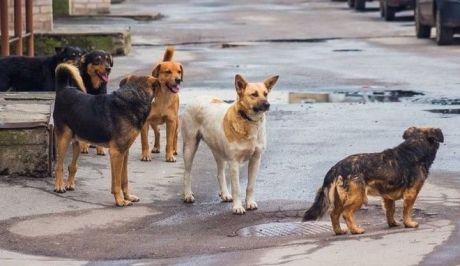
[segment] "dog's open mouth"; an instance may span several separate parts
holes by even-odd
[[[167,84],[167,86],[171,92],[176,93],[178,93],[180,89],[178,85],[176,84]]]
[[[96,73],[100,79],[101,78],[104,82],[108,82],[109,79],[108,74],[109,73],[104,73],[96,72]]]

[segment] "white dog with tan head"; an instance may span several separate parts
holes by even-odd
[[[270,107],[267,96],[277,81],[279,76],[274,76],[260,83],[249,83],[241,75],[235,75],[235,84],[237,95],[236,101],[230,105],[219,99],[211,97],[200,97],[192,104],[188,106],[182,118],[183,154],[185,167],[184,178],[184,201],[188,203],[194,202],[194,197],[191,188],[191,170],[194,157],[201,139],[210,147],[217,164],[217,176],[220,191],[219,195],[224,202],[233,202],[233,214],[244,214],[246,210],[253,210],[258,208],[254,195],[254,187],[261,160],[261,156],[265,149],[266,144],[265,113]],[[240,164],[248,160],[248,180],[246,192],[246,209],[244,208],[240,195],[239,174]],[[231,180],[231,195],[228,190],[225,175],[225,166],[229,164]]]

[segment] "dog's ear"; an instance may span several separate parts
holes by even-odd
[[[182,64],[179,64],[181,72],[181,83],[183,81],[183,77],[184,73]]]
[[[235,88],[238,94],[239,95],[243,93],[248,83],[241,75],[237,74],[236,73],[235,80]]]
[[[277,75],[273,76],[265,80],[264,83],[268,91],[270,92],[273,87],[277,81],[279,77],[280,76]]]
[[[86,62],[87,53],[86,53],[82,55],[80,61],[80,62],[83,66]]]
[[[161,65],[162,64],[157,64],[152,71],[152,76],[156,78],[158,78],[160,73]]]
[[[437,128],[431,128],[429,131],[428,135],[428,139],[431,140],[442,143],[443,141],[444,143],[444,137],[442,132],[441,129]]]
[[[109,53],[107,53],[108,57],[107,57],[111,68],[112,66],[113,68],[113,58],[111,54]]]
[[[152,76],[151,75],[148,79],[149,84],[151,84],[151,86],[154,91],[158,89],[160,89],[161,85],[158,79]]]
[[[128,82],[128,78],[130,77],[126,77],[122,79],[119,84],[119,87],[123,87]]]
[[[403,139],[405,139],[405,140],[409,138],[414,135],[417,130],[417,128],[415,127],[411,127],[407,129],[406,129],[403,134]]]
[[[64,49],[63,47],[55,47],[55,53],[57,54],[61,53]]]

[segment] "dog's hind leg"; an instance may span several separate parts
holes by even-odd
[[[188,133],[186,130],[183,130],[183,153],[184,165],[185,171],[184,169],[183,184],[183,196],[184,202],[189,203],[194,203],[194,198],[193,193],[191,187],[191,172],[193,161],[201,139],[199,132]]]
[[[149,128],[150,126],[148,122],[147,121],[141,131],[141,142],[142,152],[141,161],[151,161],[151,157],[149,149],[148,136]]]
[[[246,210],[244,208],[242,204],[242,202],[240,198],[240,194],[239,173],[239,161],[231,161],[230,163],[230,167],[231,185],[232,189],[233,205],[232,210],[233,214],[237,214],[241,215],[245,213]]]
[[[363,183],[359,178],[351,177],[348,183],[348,189],[344,189],[342,186],[338,185],[336,187],[340,198],[343,199],[343,217],[345,220],[348,228],[352,234],[360,234],[364,233],[364,229],[357,226],[354,220],[354,214],[363,204],[366,198],[365,191],[365,187]]]
[[[246,209],[249,210],[254,210],[258,208],[257,204],[255,200],[254,192],[254,188],[256,179],[260,165],[261,157],[261,153],[256,151],[250,159],[248,165],[248,181],[246,191]]]
[[[110,159],[111,163],[112,185],[111,191],[115,198],[116,205],[121,207],[131,205],[131,201],[125,199],[122,189],[121,185],[121,181],[123,172],[123,168],[125,156],[125,152],[120,152],[117,148],[112,146],[109,149]]]
[[[214,154],[217,166],[217,177],[219,185],[219,195],[222,201],[225,202],[232,202],[232,197],[228,190],[227,185],[225,174],[226,161],[220,158]]]
[[[387,220],[389,227],[394,227],[400,225],[395,221],[394,217],[395,209],[395,201],[390,199],[383,198],[382,201],[383,201],[383,205],[385,212]]]
[[[68,127],[64,127],[61,131],[56,128],[55,132],[57,149],[57,156],[55,168],[55,187],[54,191],[60,193],[66,192],[65,185],[63,177],[64,173],[63,168],[65,156],[68,146],[72,138],[72,132]]]
[[[78,141],[74,141],[72,144],[72,149],[73,155],[72,160],[68,167],[69,175],[68,177],[66,187],[65,185],[66,190],[72,191],[75,190],[75,177],[77,170],[77,161],[80,154],[80,146]]]
[[[121,185],[124,196],[124,199],[133,202],[138,202],[141,200],[136,196],[134,195],[129,193],[128,184],[128,159],[129,151],[126,151],[123,161],[123,167],[121,179]]]
[[[154,131],[154,146],[151,152],[154,153],[160,153],[160,128],[158,124],[152,124],[152,127]]]

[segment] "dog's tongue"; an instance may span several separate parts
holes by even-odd
[[[168,87],[170,88],[170,90],[175,93],[179,92],[180,89],[178,85],[172,85]]]
[[[108,82],[108,78],[109,80],[108,75],[109,74],[105,73],[103,74],[99,74],[99,75],[104,82]]]

